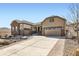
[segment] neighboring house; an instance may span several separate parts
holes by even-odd
[[[49,16],[51,17],[47,17],[42,23],[42,35],[51,36],[49,35],[60,36],[64,36],[65,34],[65,30],[66,20],[64,18],[57,16]]]
[[[48,35],[46,36],[51,35],[53,36],[54,35],[58,36],[56,35],[60,36],[64,36],[65,34],[65,30],[66,20],[64,18],[57,16],[50,16],[52,17],[47,17],[44,21],[34,24],[30,22],[24,20],[20,21],[22,20],[16,20],[12,21],[11,26],[11,34],[14,35],[30,35],[36,33],[43,35]]]
[[[11,30],[8,28],[7,28],[3,27],[5,28],[0,28],[0,37],[3,37],[11,35]]]
[[[27,35],[31,35],[32,31],[32,25],[33,23],[23,20],[22,21],[20,20],[14,20],[13,22],[12,20],[11,27],[11,34],[15,36],[16,35],[23,35],[23,36]]]

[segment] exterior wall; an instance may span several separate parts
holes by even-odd
[[[41,32],[41,26],[37,25],[36,28],[37,28],[37,32]]]
[[[32,32],[35,33],[41,34],[42,29],[41,31],[41,25],[35,25],[33,26],[32,27]]]
[[[31,29],[31,25],[25,24],[20,24],[20,29],[22,29],[26,28]]]
[[[65,22],[66,21],[64,21],[59,18],[54,18],[54,22],[49,22],[50,17],[49,19],[44,21],[42,25],[42,27],[56,27],[60,26],[64,27],[65,25],[64,26]]]
[[[11,34],[14,35],[30,35],[31,33],[31,25],[18,23],[15,21],[13,21],[11,25]],[[29,33],[28,34],[28,32],[29,32]]]
[[[20,34],[23,35],[30,35],[32,31],[31,26],[32,25],[24,24],[20,24]]]
[[[36,33],[37,32],[37,28],[34,24],[32,27],[32,34]]]
[[[51,18],[49,18],[45,20],[42,24],[42,35],[64,35],[65,33],[65,20],[63,20],[59,18],[55,18],[54,17],[54,22],[49,22],[49,21]],[[52,18],[52,19],[53,19],[53,18]]]

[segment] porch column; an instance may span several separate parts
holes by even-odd
[[[11,35],[13,35],[13,28],[12,30],[13,26],[11,24]]]
[[[16,34],[16,27],[14,25],[14,37]]]

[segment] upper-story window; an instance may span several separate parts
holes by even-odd
[[[49,22],[54,22],[54,18],[50,18]]]

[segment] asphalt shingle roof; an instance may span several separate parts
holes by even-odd
[[[24,20],[16,20],[18,19],[14,20],[15,21],[18,23],[22,23],[31,25],[35,25],[34,24],[28,21]]]

